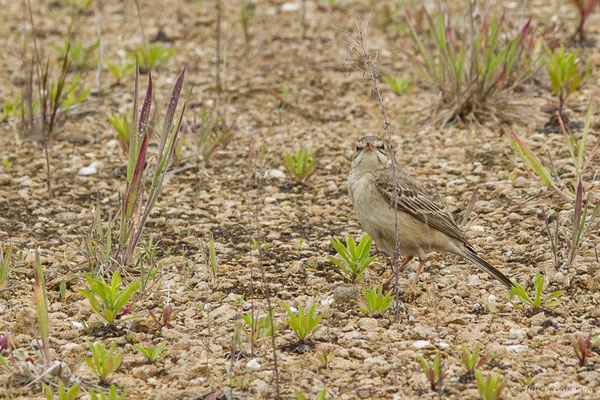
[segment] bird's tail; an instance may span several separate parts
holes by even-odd
[[[510,289],[514,287],[512,281],[496,268],[478,256],[474,249],[467,245],[464,245],[464,250],[461,255],[470,261],[477,266],[483,269],[493,277],[503,283],[506,287]]]

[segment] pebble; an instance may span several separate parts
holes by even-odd
[[[526,352],[529,350],[528,346],[524,345],[509,345],[506,347],[508,352],[513,353],[521,353]]]
[[[356,286],[348,285],[342,285],[336,287],[333,294],[333,298],[336,304],[341,306],[350,305],[356,302],[358,295],[358,290]]]
[[[299,10],[300,6],[299,4],[295,3],[287,2],[282,5],[281,10],[285,12],[291,12]]]
[[[424,340],[418,340],[414,342],[413,341],[412,345],[419,350],[430,346],[432,344],[428,341]]]
[[[509,337],[514,339],[515,338],[524,339],[526,336],[526,331],[522,329],[511,328],[509,332]]]
[[[97,174],[97,169],[96,167],[97,163],[95,162],[89,165],[90,166],[80,168],[78,172],[77,173],[78,176],[88,176],[92,175]]]
[[[246,365],[247,369],[257,371],[255,370],[260,370],[261,366],[259,362],[255,359],[251,359]]]
[[[268,169],[265,175],[267,179],[268,178],[271,178],[281,180],[285,180],[286,178],[286,174],[282,171],[278,169]]]
[[[0,174],[0,186],[2,186],[10,184],[11,180],[12,180],[11,176],[10,176],[6,174]]]

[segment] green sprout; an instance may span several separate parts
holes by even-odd
[[[315,316],[316,305],[313,304],[309,311],[305,314],[303,307],[299,306],[296,315],[291,309],[283,300],[282,305],[287,313],[288,317],[283,320],[295,333],[300,342],[304,342],[308,337],[318,329],[317,326],[322,318],[322,315],[318,314]]]
[[[364,300],[360,300],[360,306],[359,311],[370,315],[379,316],[383,315],[388,309],[392,306],[393,302],[392,290],[387,291],[384,295],[382,286],[380,286],[372,290],[366,289],[364,291]]]
[[[331,239],[331,244],[337,252],[342,260],[329,256],[330,261],[334,263],[339,268],[338,272],[345,278],[355,282],[364,279],[364,273],[366,269],[376,256],[369,257],[372,243],[370,236],[366,235],[360,241],[359,245],[350,237],[346,237],[346,247],[341,241],[336,238]]]
[[[286,149],[283,158],[285,162],[285,166],[290,175],[294,176],[296,186],[297,185],[302,183],[312,175],[315,159],[311,158],[315,151],[306,150],[301,148],[296,153],[293,157]]]
[[[447,372],[443,372],[443,363],[441,363],[441,357],[438,351],[432,365],[428,364],[430,363],[421,356],[418,357],[422,365],[423,370],[430,384],[431,390],[435,392],[440,389],[444,379],[448,374]]]
[[[475,369],[475,376],[477,381],[477,385],[481,400],[498,400],[501,398],[501,394],[505,387],[507,383],[506,379],[500,379],[501,371],[499,371],[495,374],[489,374],[485,380],[481,371]]]
[[[523,307],[512,301],[515,296],[523,303],[528,304],[535,309],[538,309],[543,306],[546,307],[554,307],[561,303],[560,302],[559,297],[567,291],[563,290],[559,290],[552,293],[543,298],[542,297],[542,291],[544,283],[544,277],[538,272],[536,274],[534,284],[535,296],[533,301],[529,296],[523,287],[514,281],[514,286],[511,290],[509,296],[509,300],[517,310]]]
[[[78,292],[88,299],[93,311],[110,325],[114,325],[116,319],[120,318],[125,314],[131,311],[130,307],[124,308],[126,304],[130,301],[131,297],[140,284],[140,279],[135,280],[124,288],[121,288],[122,284],[122,280],[118,271],[114,271],[111,282],[109,286],[102,277],[94,278],[85,273],[86,279],[91,287],[91,291],[80,289]],[[123,321],[130,319],[132,318],[120,319]]]
[[[166,357],[168,354],[161,354],[167,344],[167,341],[159,343],[155,348],[151,347],[143,347],[139,345],[135,344],[134,346],[138,349],[138,351],[146,357],[152,363],[156,361]]]
[[[122,352],[115,352],[116,343],[112,344],[111,348],[107,351],[103,343],[92,343],[88,341],[88,344],[92,352],[92,359],[85,357],[85,362],[88,367],[99,379],[101,383],[105,382],[109,374],[117,370],[123,360],[123,356]]]
[[[399,78],[393,79],[386,76],[382,76],[382,81],[387,84],[391,87],[395,94],[400,95],[407,91],[411,82],[411,78]]]

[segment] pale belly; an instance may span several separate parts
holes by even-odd
[[[394,233],[395,221],[394,209],[379,193],[373,183],[373,177],[365,176],[358,179],[349,179],[348,185],[349,193],[353,201],[355,210],[360,224],[373,240],[379,249],[389,255],[393,254],[395,250],[395,237]],[[436,250],[439,232],[426,226],[420,221],[398,209],[397,214],[398,224],[398,243],[401,256],[418,256],[423,258],[431,251]]]

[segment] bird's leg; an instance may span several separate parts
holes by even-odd
[[[418,281],[419,276],[422,270],[425,263],[425,260],[424,260],[419,257],[419,262],[420,262],[416,272],[416,274],[412,284],[410,288],[411,292],[414,289]]]
[[[400,273],[406,266],[414,257],[415,256],[407,256],[403,261],[401,265],[398,268],[398,273]],[[395,271],[390,277],[384,284],[383,287],[383,292],[387,292],[392,281],[395,278],[396,274]]]

